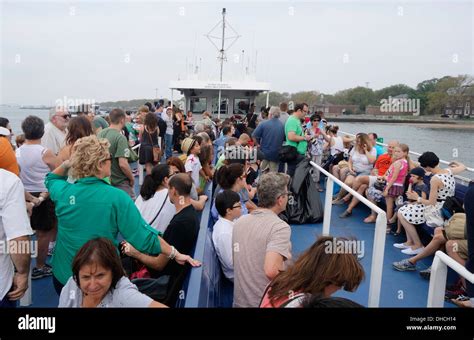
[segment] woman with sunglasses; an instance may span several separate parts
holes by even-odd
[[[193,267],[200,264],[189,256],[183,254],[163,240],[160,233],[149,225],[142,217],[129,195],[123,191],[110,185],[108,178],[111,174],[111,156],[109,152],[109,142],[105,139],[99,139],[94,135],[77,140],[73,149],[71,158],[46,176],[45,184],[56,207],[56,214],[58,218],[58,230],[57,241],[53,261],[53,283],[58,294],[71,276],[73,257],[86,242],[96,237],[106,237],[118,245],[117,238],[119,232],[125,239],[139,251],[150,254],[163,254],[182,265],[189,262]],[[76,179],[76,183],[68,183],[66,175],[70,167],[72,176]]]

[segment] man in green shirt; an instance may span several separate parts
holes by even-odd
[[[121,132],[125,124],[126,116],[123,110],[119,109],[114,109],[109,113],[110,123],[111,121],[110,127],[103,130],[98,134],[98,138],[104,138],[108,140],[110,144],[109,151],[112,159],[111,172],[111,184],[116,187],[126,192],[133,200],[135,199],[134,184],[134,177],[128,162],[128,158],[130,157],[130,151],[127,139]]]
[[[292,163],[288,163],[288,175],[293,176],[296,169],[297,164],[303,159],[306,153],[307,149],[307,141],[311,139],[311,136],[307,135],[305,137],[303,130],[301,120],[305,118],[305,117],[308,112],[308,105],[305,103],[295,105],[295,110],[293,114],[288,118],[285,124],[285,129],[286,145],[294,146],[297,150],[298,156]]]

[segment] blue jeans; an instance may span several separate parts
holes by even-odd
[[[165,155],[166,159],[170,158],[172,156],[173,140],[173,135],[171,134],[166,134],[165,137]]]

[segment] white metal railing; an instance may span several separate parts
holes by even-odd
[[[470,282],[474,284],[474,273],[469,272],[466,268],[443,252],[441,251],[436,251],[434,259],[431,268],[427,307],[444,307],[444,299],[446,286],[447,272],[447,267],[449,267]]]
[[[458,175],[453,176],[465,182],[470,182],[471,180],[471,179]],[[343,134],[355,137],[357,135],[354,135],[354,134],[342,131],[339,132],[343,133]],[[413,151],[409,151],[409,153],[417,156],[421,156],[421,154]],[[442,164],[448,165],[451,163],[449,162],[444,160],[440,160],[441,165]],[[474,174],[474,168],[466,167],[466,171],[473,172]],[[388,146],[388,144],[377,142],[377,144],[384,146]]]
[[[330,226],[332,206],[332,201],[334,182],[335,182],[354,196],[361,202],[363,203],[378,214],[376,221],[374,236],[374,244],[373,248],[369,290],[368,307],[377,307],[379,306],[382,277],[383,264],[385,245],[387,220],[386,219],[386,212],[341,181],[317,164],[311,161],[310,164],[322,173],[327,176],[327,180],[324,215],[323,226],[323,235],[329,235],[330,230]]]

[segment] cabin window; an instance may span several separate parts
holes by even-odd
[[[229,99],[224,97],[221,97],[220,112],[220,114],[227,114],[228,110],[228,105]],[[215,96],[212,100],[212,112],[213,114],[217,114],[218,112],[217,108],[218,98],[216,97]]]
[[[193,113],[194,114],[200,114],[207,110],[207,98],[203,97],[193,97],[191,98],[190,99],[190,109]]]
[[[242,99],[234,99],[234,114],[245,115],[249,112],[250,106],[250,99],[246,98]]]

